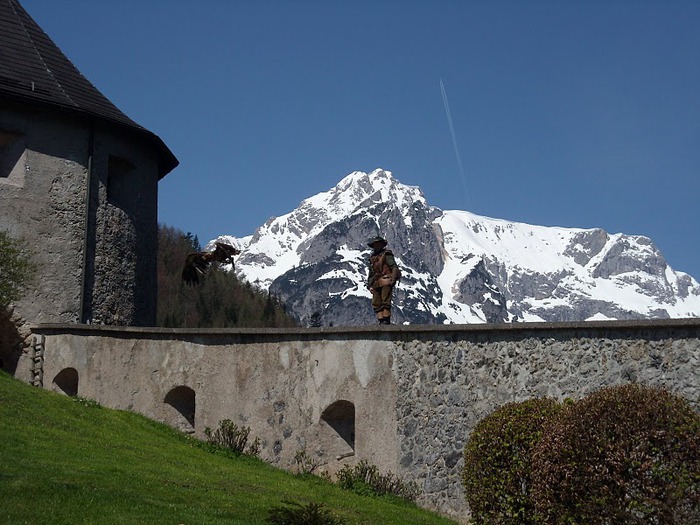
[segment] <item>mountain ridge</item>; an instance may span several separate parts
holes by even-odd
[[[234,268],[239,277],[281,298],[292,315],[304,323],[317,311],[325,325],[352,325],[373,323],[369,294],[365,286],[368,239],[378,233],[386,237],[402,269],[403,279],[395,291],[394,321],[406,323],[465,323],[685,317],[700,317],[700,285],[690,275],[673,270],[650,238],[638,235],[611,234],[599,228],[586,229],[539,226],[476,215],[468,211],[442,210],[428,204],[420,188],[401,184],[389,171],[378,169],[368,173],[354,170],[329,190],[303,200],[295,210],[267,221],[253,235],[241,238],[223,235],[212,241],[226,241],[242,250]]]

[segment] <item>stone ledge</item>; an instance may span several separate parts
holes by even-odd
[[[399,325],[381,326],[375,325],[359,326],[307,328],[216,328],[210,329],[143,327],[74,324],[68,323],[40,323],[27,325],[33,333],[52,334],[80,334],[88,336],[121,337],[187,338],[191,337],[224,338],[307,338],[311,339],[330,338],[404,339],[408,336],[439,335],[454,336],[460,334],[491,333],[517,333],[525,331],[540,333],[556,331],[598,331],[605,330],[628,331],[641,330],[700,329],[700,318],[685,318],[681,319],[646,319],[642,320],[532,323],[471,324],[457,325]]]

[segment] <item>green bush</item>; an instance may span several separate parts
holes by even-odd
[[[298,469],[298,473],[302,475],[308,475],[312,474],[319,467],[319,462],[307,453],[305,446],[296,452],[294,459]]]
[[[312,502],[304,506],[295,502],[284,502],[285,506],[272,507],[269,512],[267,519],[267,523],[274,525],[344,525],[345,521],[335,516],[320,504]]]
[[[605,388],[574,404],[562,413],[533,450],[532,469],[532,496],[538,510],[548,524],[624,525],[633,524],[678,524],[687,525],[700,523],[700,417],[686,401],[663,390],[631,384],[625,386]]]
[[[353,467],[346,465],[337,473],[337,482],[340,487],[354,492],[361,495],[372,496],[391,495],[414,502],[420,492],[415,482],[404,482],[392,473],[381,474],[377,466],[369,464],[366,460],[362,460]]]
[[[465,446],[465,462],[462,479],[474,524],[503,524],[524,525],[538,523],[530,495],[531,477],[530,451],[542,435],[543,429],[561,409],[561,405],[551,399],[533,399],[523,402],[506,404],[496,410],[477,424]]]
[[[36,272],[36,268],[33,263],[29,260],[29,255],[27,249],[18,241],[11,238],[6,232],[0,231],[0,309],[4,309],[16,300],[20,299],[28,284]]]
[[[260,450],[260,442],[257,437],[250,446],[246,449],[250,432],[250,427],[242,427],[240,428],[227,418],[219,422],[219,428],[214,431],[209,427],[206,427],[204,431],[208,443],[212,445],[230,450],[239,455],[244,454],[257,457]]]

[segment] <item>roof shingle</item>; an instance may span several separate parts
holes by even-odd
[[[136,123],[122,112],[85,78],[16,0],[0,0],[0,94],[25,101],[55,106],[102,119],[117,125],[125,126],[146,137],[158,149],[160,161],[159,176],[163,177],[178,165],[177,159],[159,137]]]

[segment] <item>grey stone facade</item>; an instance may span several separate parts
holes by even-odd
[[[604,386],[637,382],[670,390],[700,407],[700,322],[691,327],[656,327],[631,331],[605,327],[544,330],[489,331],[482,333],[447,334],[441,337],[403,342],[397,350],[397,376],[399,397],[397,407],[400,467],[423,487],[422,504],[460,517],[467,512],[460,476],[463,465],[462,453],[470,432],[478,421],[505,403],[539,397],[578,399]]]
[[[90,397],[107,406],[136,411],[202,437],[205,426],[214,428],[225,418],[252,428],[252,436],[261,437],[263,458],[282,467],[294,469],[294,454],[303,448],[328,473],[363,459],[404,478],[417,481],[421,489],[420,504],[464,521],[469,514],[460,482],[463,448],[471,430],[479,420],[504,403],[545,396],[577,399],[601,387],[635,381],[668,389],[700,407],[700,319],[623,322],[440,326],[393,326],[380,330],[370,327],[348,329],[188,330],[83,327],[74,325],[41,325],[32,327],[42,359],[40,372],[30,348],[22,360],[17,374],[27,378],[43,377],[44,388]]]
[[[12,147],[18,148],[14,156],[3,147],[5,172],[0,173],[0,228],[26,244],[39,270],[27,296],[16,304],[16,313],[32,322],[83,322],[124,325],[151,325],[155,323],[156,293],[157,199],[157,155],[133,135],[110,127],[72,118],[57,111],[32,109],[18,104],[6,104],[0,107],[0,130],[13,135]],[[88,180],[92,182],[88,193]]]
[[[79,72],[17,0],[0,1],[0,213],[0,229],[25,245],[38,272],[26,295],[7,312],[0,311],[0,327],[21,326],[23,322],[58,322],[145,326],[156,323],[157,182],[179,163],[161,139],[126,116]],[[0,339],[0,361],[4,369],[14,372],[24,336],[20,329]]]

